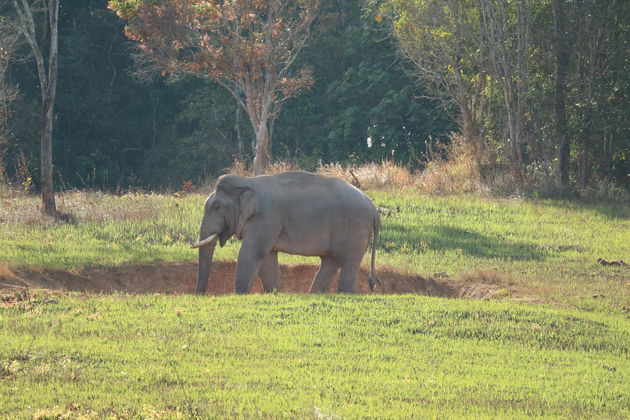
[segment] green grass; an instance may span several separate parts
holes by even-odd
[[[442,272],[455,276],[480,270],[492,269],[507,275],[509,282],[529,296],[543,296],[547,299],[589,305],[593,295],[598,295],[608,302],[620,307],[630,303],[630,268],[604,266],[597,262],[598,257],[608,260],[630,260],[630,207],[620,204],[591,204],[567,201],[490,199],[463,197],[436,197],[418,196],[406,191],[396,193],[372,193],[375,202],[390,209],[390,215],[382,218],[383,227],[381,260],[392,266],[423,274]]]
[[[596,258],[630,260],[630,209],[623,205],[544,200],[520,200],[421,196],[411,190],[367,192],[383,212],[378,263],[426,276],[441,272],[456,282],[494,281],[504,289],[488,302],[408,296],[264,295],[207,297],[156,295],[96,295],[54,292],[5,292],[0,301],[0,417],[13,418],[205,418],[212,417],[245,418],[462,418],[630,418],[630,268],[599,265]],[[59,196],[59,207],[74,220],[64,225],[37,215],[37,197],[0,198],[0,265],[81,270],[104,266],[196,260],[196,252],[187,246],[196,239],[204,197],[196,194],[181,198],[141,194],[118,197],[79,192]],[[239,243],[234,240],[217,252],[217,259],[235,259]],[[535,297],[547,303],[536,305],[513,301],[518,297]],[[317,262],[303,257],[284,256],[282,262]]]
[[[0,417],[77,416],[136,418],[211,417],[270,418],[397,418],[401,417],[482,418],[558,417],[627,418],[630,414],[630,320],[613,314],[491,301],[462,301],[416,296],[261,295],[220,297],[48,294],[41,293],[6,302],[0,312]]]
[[[590,204],[570,201],[486,199],[467,196],[453,197],[430,197],[405,189],[391,192],[368,191],[375,204],[386,210],[382,217],[382,230],[377,263],[426,276],[444,272],[452,279],[474,277],[477,271],[492,270],[500,275],[508,297],[536,297],[589,307],[611,306],[619,309],[630,304],[630,270],[626,267],[603,266],[597,262],[598,257],[608,260],[630,259],[630,209],[624,204]],[[36,212],[38,198],[0,199],[0,262],[12,266],[33,266],[74,270],[103,266],[176,261],[196,261],[197,255],[188,245],[197,239],[205,196],[198,194],[180,198],[158,195],[128,195],[117,197],[94,193],[69,193],[58,198],[60,209],[74,216],[75,224],[60,224],[41,218]],[[216,259],[235,260],[240,244],[233,239],[225,248],[217,250]],[[281,261],[286,263],[307,262],[318,263],[317,259],[283,255]],[[594,302],[593,295],[600,297]]]
[[[192,260],[195,253],[187,245],[197,238],[204,198],[199,194],[181,199],[160,195],[127,195],[119,197],[94,193],[71,193],[61,197],[59,207],[62,212],[72,215],[75,223],[56,223],[33,212],[37,205],[37,198],[22,198],[12,202],[5,200],[6,207],[4,223],[0,223],[0,261],[12,266],[31,266],[66,269],[70,270],[106,266],[164,261]]]

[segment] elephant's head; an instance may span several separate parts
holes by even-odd
[[[191,246],[199,249],[199,263],[196,290],[196,294],[204,294],[207,285],[215,247],[218,238],[221,247],[233,235],[241,239],[247,220],[259,211],[259,202],[258,195],[248,178],[231,175],[226,175],[219,178],[216,189],[206,200],[204,214],[200,230],[199,241]]]

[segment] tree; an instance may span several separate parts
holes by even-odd
[[[527,88],[527,69],[529,26],[528,11],[530,7],[527,0],[519,0],[514,2],[490,0],[480,0],[481,20],[481,30],[486,52],[490,59],[492,76],[497,80],[503,94],[505,109],[507,113],[509,135],[510,155],[518,180],[523,181],[524,160],[523,151],[525,95]]]
[[[458,112],[459,126],[468,144],[477,152],[482,152],[484,148],[482,129],[483,123],[483,112],[486,102],[485,91],[487,83],[487,75],[483,68],[483,52],[481,48],[480,19],[480,13],[475,0],[448,0],[440,2],[425,0],[390,0],[394,19],[394,32],[404,55],[415,64],[417,77],[425,84],[431,92],[442,100],[447,110],[454,105]]]
[[[524,182],[526,106],[528,87],[530,48],[529,49],[531,0],[502,1],[488,0],[447,0],[443,1],[421,0],[388,0],[386,4],[391,4],[394,18],[394,31],[403,52],[417,66],[419,79],[426,83],[447,101],[451,99],[459,112],[459,123],[461,131],[478,163],[486,158],[489,144],[498,144],[496,157],[509,166],[519,184]]]
[[[559,158],[558,166],[560,181],[563,185],[568,185],[569,181],[569,157],[570,141],[566,113],[566,107],[567,75],[569,63],[569,47],[567,39],[566,16],[564,0],[552,0],[555,34],[555,75],[554,98],[555,128],[556,137],[559,141]]]
[[[59,18],[59,67],[58,96],[55,106],[55,136],[54,140],[55,174],[59,174],[65,185],[82,188],[121,188],[145,186],[156,186],[157,175],[168,182],[168,168],[155,168],[153,176],[148,174],[143,180],[144,170],[142,166],[148,163],[149,153],[163,137],[169,141],[181,141],[169,130],[181,94],[176,86],[167,85],[160,78],[148,83],[135,77],[127,70],[135,65],[132,56],[137,49],[123,34],[124,23],[107,8],[107,3],[81,0],[63,0]],[[25,89],[28,80],[22,80]]]
[[[621,180],[628,185],[629,177],[623,175],[628,173],[630,142],[628,119],[629,115],[628,80],[630,65],[627,52],[630,41],[630,5],[627,1],[617,0],[598,1],[594,0],[584,0],[577,2],[568,2],[573,7],[568,8],[572,19],[570,31],[572,41],[570,67],[568,83],[569,91],[568,111],[570,115],[570,127],[573,140],[572,149],[576,172],[576,180],[585,187],[595,175],[602,178],[610,178],[615,156],[621,171]]]
[[[437,137],[452,129],[452,125],[440,110],[439,102],[427,97],[426,89],[418,84],[415,77],[408,73],[414,66],[395,52],[396,40],[389,35],[389,23],[377,9],[367,10],[365,0],[335,0],[331,11],[321,23],[328,28],[307,47],[300,59],[313,68],[318,80],[309,92],[292,101],[279,119],[275,147],[276,154],[284,154],[287,160],[295,159],[302,165],[312,168],[319,162],[349,162],[353,164],[394,158],[397,163],[417,167],[426,152],[426,143],[429,137]],[[368,137],[371,144],[368,148]]]
[[[7,123],[10,112],[10,105],[17,95],[17,88],[8,79],[8,71],[12,57],[18,44],[17,34],[13,32],[5,17],[0,15],[0,32],[2,35],[0,38],[0,188],[5,180],[5,163],[4,158],[7,151],[5,146],[7,142],[6,136],[7,128]]]
[[[17,88],[8,79],[8,72],[11,61],[18,44],[18,39],[17,34],[13,32],[11,27],[7,21],[7,18],[0,15],[0,32],[2,35],[0,38],[0,144],[2,144],[4,139],[9,112],[9,106],[17,94]]]
[[[26,0],[12,0],[16,16],[16,26],[30,48],[36,63],[41,93],[41,131],[40,138],[41,146],[40,150],[41,162],[41,185],[42,207],[43,212],[49,215],[56,215],[56,208],[53,181],[52,148],[54,111],[58,74],[58,28],[59,0],[34,0],[30,3]],[[47,51],[47,64],[44,57]],[[43,21],[37,22],[36,17]]]
[[[138,0],[110,0],[110,7],[123,19],[127,20],[126,35],[139,43],[140,48],[152,67],[166,73],[185,74],[211,79],[228,90],[248,116],[256,138],[254,169],[255,174],[262,174],[269,161],[269,151],[273,130],[273,123],[286,99],[297,95],[312,84],[311,72],[306,68],[294,69],[295,60],[311,36],[320,5],[320,0],[305,1],[299,0],[233,0],[229,1],[175,0],[156,0],[151,2]]]

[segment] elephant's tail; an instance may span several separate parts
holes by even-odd
[[[373,222],[373,238],[372,245],[371,266],[371,270],[369,278],[369,285],[371,290],[373,291],[377,285],[381,284],[380,283],[375,274],[375,262],[376,248],[378,241],[380,226],[380,217],[377,210]]]

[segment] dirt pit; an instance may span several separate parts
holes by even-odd
[[[110,293],[117,291],[131,293],[194,293],[196,281],[197,263],[170,263],[161,265],[142,265],[102,268],[80,272],[46,269],[13,269],[0,265],[0,288],[10,289],[21,288],[39,288],[70,291],[80,291]],[[386,267],[381,267],[376,270],[380,285],[375,292],[371,292],[368,285],[368,270],[361,269],[359,280],[359,294],[377,293],[382,294],[405,294],[412,293],[433,296],[474,299],[491,298],[500,288],[498,284],[473,282],[468,279],[463,282],[456,282],[440,279],[426,278],[416,275],[401,273]],[[291,293],[307,293],[313,278],[318,269],[318,265],[302,264],[300,265],[281,265],[282,286],[280,292]],[[233,294],[234,286],[235,263],[215,261],[213,267],[206,294],[211,295]],[[252,289],[252,293],[263,293],[261,281],[257,278]],[[336,280],[330,291],[335,292],[337,288]]]

